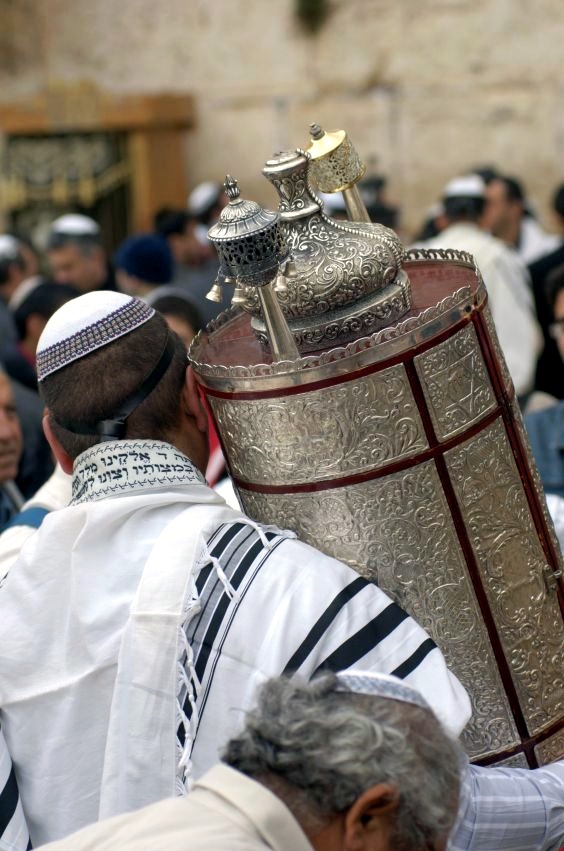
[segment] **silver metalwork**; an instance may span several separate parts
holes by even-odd
[[[240,286],[256,288],[266,332],[265,337],[276,361],[293,360],[299,356],[296,345],[283,315],[272,285],[280,271],[280,266],[288,261],[288,248],[280,227],[279,214],[264,209],[254,202],[241,199],[237,182],[227,175],[224,186],[230,201],[220,215],[219,221],[209,230],[209,238],[215,245],[220,262],[220,274],[227,280],[234,280]],[[214,287],[208,297],[218,300]],[[239,289],[238,302],[245,304],[242,300]]]
[[[300,350],[288,360],[270,362],[261,342],[268,336],[259,297],[265,285],[241,281],[246,312],[227,311],[194,341],[189,356],[211,406],[241,501],[253,519],[293,529],[303,540],[344,561],[380,585],[426,628],[472,696],[473,718],[464,735],[464,745],[474,758],[498,758],[508,764],[521,764],[533,748],[540,761],[564,756],[564,736],[558,731],[564,717],[563,626],[557,595],[562,590],[562,567],[545,503],[538,498],[539,477],[530,458],[513,390],[489,314],[485,287],[471,255],[451,250],[404,252],[395,235],[378,225],[331,221],[309,184],[310,159],[300,150],[272,158],[263,170],[280,195],[280,231],[295,262],[296,277],[280,274],[279,304]],[[283,262],[276,262],[269,273],[274,281]]]
[[[196,371],[201,377],[210,381],[219,390],[245,392],[258,389],[257,378],[262,390],[281,390],[288,386],[288,381],[294,386],[301,386],[317,381],[326,380],[337,372],[350,372],[400,354],[424,341],[432,328],[440,332],[465,316],[467,308],[473,302],[470,287],[463,287],[436,304],[396,324],[382,329],[367,337],[361,337],[345,346],[337,346],[316,354],[303,355],[292,364],[285,364],[282,368],[276,363],[271,364],[262,360],[252,364],[239,363],[229,366],[222,363],[209,363],[205,357],[207,338],[202,333],[196,337],[190,349],[190,359]],[[214,334],[229,326],[238,315],[230,311],[225,311],[207,326],[208,332]],[[471,255],[457,251],[457,261],[470,271],[475,265]],[[482,284],[478,289],[476,299],[481,302],[485,297],[485,289]]]
[[[288,258],[288,247],[279,224],[280,220],[277,213],[263,209],[255,202],[241,198],[236,180],[227,175],[224,185],[230,203],[222,210],[218,222],[210,228],[208,235],[217,250],[220,267],[219,275],[224,278],[236,280],[247,286],[259,287],[270,283],[278,272],[281,263]]]
[[[259,287],[258,292],[266,329],[265,342],[268,342],[276,361],[289,360],[293,361],[300,356],[296,344],[283,315],[271,282]]]
[[[434,463],[428,462],[408,470],[362,484],[311,493],[269,495],[248,491],[240,484],[238,491],[246,512],[268,523],[279,523],[298,532],[302,539],[317,547],[322,540],[324,552],[347,563],[374,581],[413,616],[435,639],[445,654],[448,663],[472,696],[473,716],[463,735],[464,745],[471,757],[485,756],[518,744],[519,738],[505,696],[493,653],[460,548],[448,503],[443,493]]]
[[[241,400],[210,397],[210,403],[219,429],[231,445],[230,466],[233,474],[240,479],[274,485],[302,483],[304,469],[314,467],[319,481],[378,468],[387,463],[411,457],[429,446],[403,365],[398,365],[358,380],[353,395],[345,384],[272,400]]]
[[[437,437],[442,440],[460,433],[496,407],[496,400],[482,356],[473,326],[468,326],[457,334],[423,354],[415,357],[414,362],[422,385]]]
[[[446,453],[446,462],[459,503],[463,510],[471,543],[481,570],[481,578],[506,656],[523,713],[531,729],[535,732],[547,725],[556,714],[564,712],[564,682],[562,622],[556,594],[547,590],[544,578],[546,559],[533,523],[513,454],[502,422],[498,420],[473,439]]]
[[[356,184],[365,175],[366,167],[361,161],[346,132],[337,130],[327,133],[317,124],[310,124],[311,142],[307,150],[312,162],[311,176],[321,192],[329,193],[342,192],[348,216],[351,221],[370,222],[370,217]]]

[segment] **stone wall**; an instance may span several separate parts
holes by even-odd
[[[417,0],[330,0],[331,13],[317,35],[307,36],[295,18],[295,0],[166,0],[0,0],[0,101],[27,97],[50,83],[89,81],[118,93],[191,92],[197,100],[197,127],[186,135],[186,153],[190,184],[231,173],[239,179],[243,194],[272,205],[275,197],[260,172],[264,160],[276,150],[307,145],[309,122],[316,121],[328,129],[345,128],[364,159],[389,177],[389,193],[401,204],[403,224],[414,229],[446,180],[476,164],[492,163],[522,178],[547,225],[550,196],[555,185],[564,179],[564,83],[561,79],[561,46],[564,42],[564,12],[560,0]]]

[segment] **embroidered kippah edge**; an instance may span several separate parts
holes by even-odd
[[[413,704],[430,711],[430,706],[422,695],[414,689],[400,681],[394,682],[353,673],[342,671],[337,674],[338,683],[352,693],[392,699]],[[344,690],[337,686],[336,691]]]
[[[50,374],[123,336],[143,324],[155,315],[155,310],[144,302],[132,299],[131,302],[119,308],[86,328],[82,329],[64,340],[54,344],[37,354],[37,365],[38,381],[42,381]]]

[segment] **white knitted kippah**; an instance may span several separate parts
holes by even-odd
[[[42,381],[50,374],[121,337],[143,324],[155,315],[155,310],[142,300],[113,291],[95,291],[70,300],[55,312],[46,325],[40,337],[37,349],[37,367],[38,381]]]
[[[52,221],[50,228],[51,232],[55,233],[73,235],[96,235],[100,233],[100,227],[95,220],[87,216],[80,214],[66,214]]]
[[[473,174],[468,175],[456,178],[447,183],[443,190],[443,198],[468,197],[480,198],[484,196],[485,190],[485,184],[483,180],[479,175]]]
[[[8,234],[0,234],[0,260],[9,260],[7,261],[15,260],[19,252],[19,244],[16,238]]]
[[[190,213],[195,216],[201,215],[217,201],[221,193],[221,188],[220,184],[212,181],[206,181],[198,185],[189,195],[187,199],[187,207]]]
[[[339,683],[346,687],[342,690],[350,691],[354,693],[387,698],[410,703],[431,711],[430,706],[419,692],[397,677],[383,673],[369,672],[351,669],[340,672],[336,675]]]

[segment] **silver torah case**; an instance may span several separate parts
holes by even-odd
[[[474,714],[461,738],[473,761],[524,766],[543,764],[564,756],[564,594],[561,556],[488,306],[485,287],[471,255],[455,251],[404,251],[396,235],[382,226],[365,222],[336,222],[326,216],[310,182],[311,156],[299,150],[270,159],[263,172],[280,193],[280,225],[293,265],[291,277],[282,261],[272,266],[270,284],[296,348],[273,357],[265,306],[247,274],[238,284],[239,306],[225,313],[198,336],[189,353],[197,378],[211,409],[240,501],[251,518],[294,530],[302,540],[343,561],[378,584],[428,631],[471,696]]]

